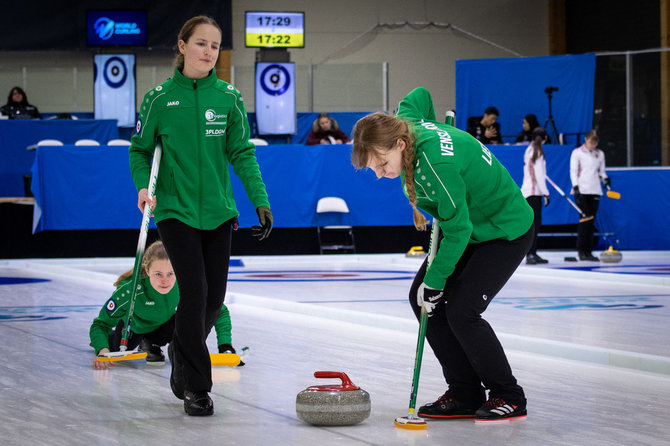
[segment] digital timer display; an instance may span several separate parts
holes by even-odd
[[[245,46],[265,48],[270,47],[287,47],[300,48],[304,47],[304,12],[269,12],[247,11],[246,13],[245,32]]]

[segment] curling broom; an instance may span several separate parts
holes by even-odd
[[[417,416],[415,410],[419,379],[422,359],[427,325],[427,311],[422,304],[421,308],[419,328],[415,358],[413,378],[408,411],[408,415],[404,417],[399,417],[394,420],[395,427],[411,430],[422,430],[427,428],[427,422],[422,418]],[[431,235],[427,263],[427,268],[430,266],[436,254],[439,234],[439,222],[434,218]],[[454,122],[455,114],[452,110],[447,110],[444,123],[453,126]]]
[[[145,250],[147,237],[152,211],[151,206],[145,204],[136,253],[135,261],[133,270],[132,293],[129,308],[127,312],[121,340],[120,351],[116,352],[110,352],[96,357],[100,361],[119,361],[146,358],[147,352],[127,351],[129,333],[140,278],[142,261]],[[152,164],[148,189],[148,197],[151,201],[155,195],[156,183],[162,151],[161,142],[157,142],[155,148]]]
[[[419,331],[415,358],[413,378],[409,404],[408,415],[403,417],[399,417],[394,420],[395,426],[405,429],[414,430],[422,430],[427,428],[427,422],[422,418],[417,416],[415,412],[416,401],[424,344],[428,318],[425,306],[421,305]],[[434,218],[433,223],[427,265],[427,269],[432,262],[436,254],[439,234],[439,222]]]
[[[558,193],[562,196],[571,204],[574,209],[578,211],[581,217],[579,221],[580,223],[592,220],[594,219],[594,216],[586,216],[584,212],[565,194],[561,188],[557,185],[547,176],[546,177],[547,181],[556,189]]]

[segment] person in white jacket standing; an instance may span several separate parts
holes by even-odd
[[[526,264],[544,264],[549,262],[537,255],[537,236],[540,230],[542,219],[542,206],[543,200],[546,207],[549,203],[549,193],[546,184],[546,163],[545,156],[542,145],[547,139],[548,135],[543,127],[536,127],[531,134],[531,141],[524,155],[524,173],[521,191],[534,212],[534,223],[535,233],[532,245],[526,257]]]
[[[599,202],[603,192],[601,185],[601,181],[609,188],[610,180],[605,171],[605,156],[603,151],[597,148],[599,139],[596,130],[592,129],[586,134],[584,144],[573,150],[570,160],[570,174],[573,192],[577,204],[584,214],[595,217],[599,206]],[[595,218],[588,221],[578,223],[578,229],[577,248],[580,260],[587,261],[600,261],[597,257],[592,255],[594,227]]]

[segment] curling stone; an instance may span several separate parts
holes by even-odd
[[[309,424],[321,426],[340,426],[357,424],[369,417],[371,409],[370,397],[368,392],[353,384],[348,376],[344,372],[322,371],[316,371],[313,375],[317,378],[341,378],[341,384],[332,384],[311,386],[297,394],[296,403],[296,411],[299,418]]]
[[[622,254],[616,250],[615,251],[611,245],[608,250],[604,251],[600,255],[600,260],[605,263],[619,263],[622,259]]]
[[[408,252],[406,253],[406,257],[424,257],[426,254],[422,246],[412,246]]]

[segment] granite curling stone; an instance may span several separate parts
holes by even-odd
[[[617,263],[621,262],[622,258],[622,254],[618,251],[614,250],[611,245],[608,250],[604,251],[600,254],[600,260],[605,263]]]
[[[341,378],[341,385],[334,384],[311,386],[297,394],[296,401],[296,411],[299,418],[309,424],[320,426],[341,426],[358,424],[369,417],[371,409],[370,397],[368,392],[353,384],[348,376],[344,372],[322,371],[316,371],[313,375],[317,378]]]

